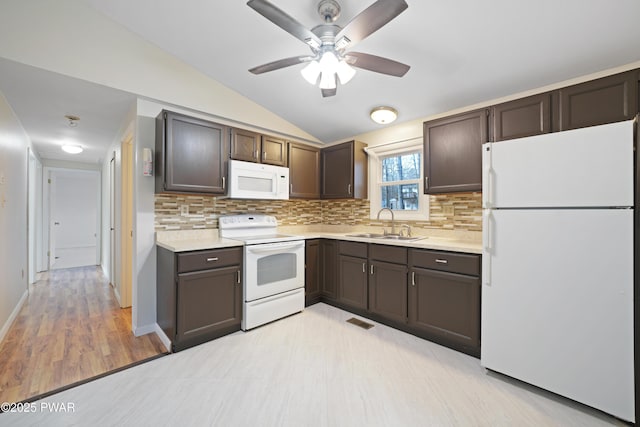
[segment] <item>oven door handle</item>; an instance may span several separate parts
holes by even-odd
[[[296,241],[291,243],[288,242],[284,243],[264,244],[254,245],[250,245],[246,247],[247,251],[253,253],[283,252],[284,251],[304,247],[304,241]]]

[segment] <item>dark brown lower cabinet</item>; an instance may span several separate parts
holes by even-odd
[[[406,322],[407,316],[407,268],[406,264],[404,265],[378,261],[370,261],[369,274],[369,310],[373,313],[398,322]]]
[[[230,333],[240,330],[242,315],[242,291],[241,276],[243,255],[241,247],[176,253],[157,246],[157,322],[172,343],[172,351],[179,351]]]
[[[307,306],[319,301],[321,295],[320,278],[320,240],[315,239],[305,241],[305,305]]]
[[[448,341],[472,348],[479,349],[480,341],[480,278],[461,274],[413,267],[410,272],[411,277],[408,296],[409,304],[409,326],[417,328],[437,337],[441,337]]]
[[[238,283],[239,265],[215,269],[186,273],[178,275],[177,295],[177,326],[176,343],[184,343],[200,341],[206,341],[218,332],[239,326],[241,320],[242,302],[242,290]]]
[[[340,254],[338,259],[339,261],[339,290],[338,301],[345,305],[360,309],[367,309],[368,284],[367,265],[367,259]]]
[[[338,256],[337,241],[333,240],[323,239],[320,242],[320,279],[321,293],[322,297],[328,301],[335,301],[337,298],[338,279],[337,266],[337,258]]]

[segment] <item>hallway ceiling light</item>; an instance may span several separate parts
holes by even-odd
[[[386,106],[375,107],[370,113],[370,116],[373,121],[380,124],[387,124],[392,122],[396,120],[398,113],[394,108]]]
[[[66,144],[62,146],[62,150],[70,154],[78,154],[82,152],[83,152],[83,148],[81,146],[77,145],[70,144]]]

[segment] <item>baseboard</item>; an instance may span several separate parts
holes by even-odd
[[[138,326],[133,326],[133,332],[135,336],[140,336],[148,334],[154,332],[156,332],[156,327],[155,329],[156,324],[148,324],[150,325]]]
[[[113,285],[112,286],[113,290],[117,301],[119,306],[122,307],[120,294],[119,293],[117,286]]]
[[[164,345],[167,351],[171,353],[171,341],[166,335],[160,326],[156,323],[157,324],[154,324],[155,328],[154,330],[161,341]]]
[[[3,341],[10,328],[17,317],[22,307],[26,301],[28,297],[28,292],[26,289],[23,294],[18,303],[5,323],[0,331],[0,342]]]

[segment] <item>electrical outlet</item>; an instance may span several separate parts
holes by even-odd
[[[0,185],[4,185],[5,183],[5,176],[2,172],[2,174],[0,174]]]
[[[455,210],[453,205],[445,205],[443,208],[443,214],[447,216],[454,216],[455,214]]]
[[[180,208],[180,215],[183,216],[188,216],[189,214],[189,206],[187,205],[181,205]]]

